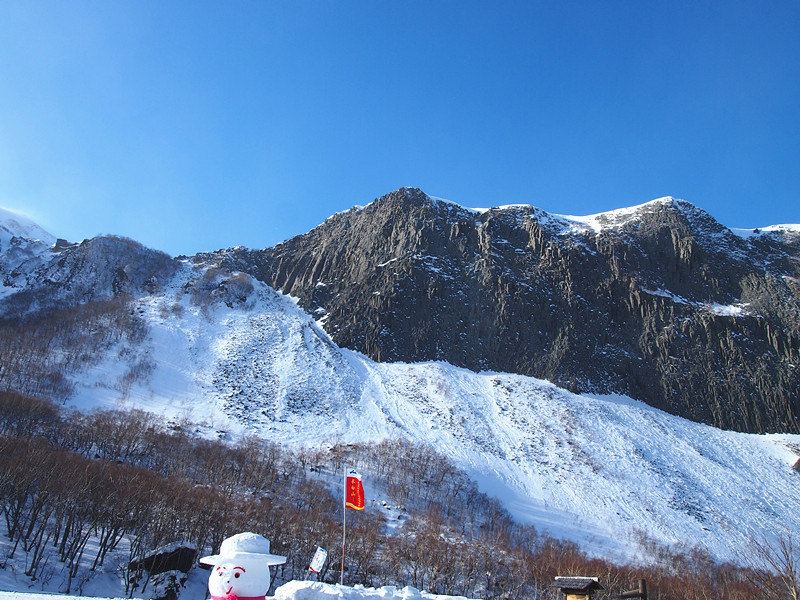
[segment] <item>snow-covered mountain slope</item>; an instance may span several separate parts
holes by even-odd
[[[28,218],[15,212],[0,208],[0,298],[15,291],[20,285],[18,272],[29,272],[37,266],[42,264],[49,254],[50,247],[56,242],[56,238]]]
[[[23,238],[29,241],[38,241],[50,246],[55,243],[56,238],[27,217],[18,213],[0,207],[0,248],[5,249],[11,238],[16,237]]]
[[[150,249],[133,240],[117,236],[98,236],[76,244],[63,243],[51,248],[44,247],[40,242],[30,242],[36,251],[31,257],[23,261],[16,260],[9,263],[10,267],[0,289],[0,313],[4,312],[8,315],[23,315],[37,310],[65,308],[98,300],[107,300],[124,295],[137,295],[158,289],[175,274],[176,262],[165,253]],[[15,257],[14,249],[23,243],[21,238],[14,238],[11,252],[0,254],[0,269],[5,256]]]
[[[123,238],[103,237],[56,251],[18,270],[16,287],[8,287],[2,306],[13,306],[18,295],[35,298],[39,305],[87,302],[112,297],[131,297],[125,307],[146,325],[143,339],[124,336],[67,375],[75,386],[69,402],[79,408],[134,407],[155,411],[169,418],[200,422],[205,433],[232,436],[252,432],[294,446],[321,446],[342,442],[365,442],[397,437],[431,445],[478,481],[483,490],[499,497],[516,517],[554,535],[581,541],[584,548],[598,554],[640,559],[635,541],[645,536],[667,545],[702,546],[719,559],[738,559],[752,538],[800,528],[800,475],[791,468],[800,453],[800,435],[761,436],[724,431],[676,417],[622,396],[574,394],[541,379],[520,375],[462,369],[445,362],[379,362],[335,344],[316,320],[289,298],[245,273],[233,272],[198,259],[177,261]]]
[[[433,446],[471,475],[485,491],[501,498],[514,516],[556,536],[579,540],[590,552],[637,559],[635,541],[643,535],[672,546],[702,546],[719,559],[737,559],[753,537],[771,534],[779,527],[800,528],[800,486],[792,466],[800,436],[783,435],[763,436],[729,432],[681,419],[624,397],[577,395],[533,377],[489,372],[474,372],[444,363],[377,363],[360,354],[336,346],[318,324],[289,298],[243,274],[231,274],[183,263],[171,283],[161,291],[136,298],[134,309],[150,326],[146,342],[135,347],[120,347],[90,369],[76,375],[73,403],[81,408],[126,406],[146,408],[174,418],[201,422],[207,432],[230,436],[251,431],[292,446],[322,446],[340,442],[366,442],[399,436]],[[133,384],[127,374],[132,364],[147,365]]]

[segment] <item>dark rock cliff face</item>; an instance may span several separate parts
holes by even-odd
[[[382,361],[443,360],[475,370],[491,369],[543,377],[572,390],[625,393],[672,413],[725,428],[754,432],[800,432],[800,244],[790,233],[757,234],[744,239],[689,203],[668,198],[591,219],[559,217],[529,206],[504,207],[478,212],[426,196],[421,190],[404,188],[362,207],[337,214],[312,231],[265,250],[235,249],[194,257],[253,274],[270,285],[296,297],[304,308],[318,317],[336,342]]]

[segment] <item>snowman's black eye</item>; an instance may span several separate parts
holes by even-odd
[[[223,575],[223,572],[220,571],[218,574],[220,577]]]
[[[240,573],[236,572],[238,573],[235,573],[234,577],[237,578],[241,577],[240,576]]]

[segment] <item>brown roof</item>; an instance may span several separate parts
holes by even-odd
[[[557,576],[553,586],[564,590],[579,592],[587,592],[605,589],[599,582],[598,577]]]

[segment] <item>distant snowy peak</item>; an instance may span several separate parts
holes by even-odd
[[[0,208],[0,246],[5,247],[9,244],[12,238],[20,238],[32,241],[37,241],[50,246],[56,242],[56,237],[46,231],[33,221],[27,217],[4,208]]]
[[[404,193],[405,197],[418,200],[422,198],[439,208],[449,212],[457,211],[474,215],[482,220],[495,215],[509,213],[527,216],[535,220],[544,228],[559,236],[596,236],[607,234],[655,231],[661,227],[666,227],[682,229],[689,235],[699,236],[700,242],[710,249],[736,253],[740,253],[748,247],[741,242],[750,238],[769,237],[780,241],[794,243],[800,241],[800,224],[781,224],[752,229],[730,228],[719,222],[709,213],[686,200],[669,196],[660,197],[640,204],[587,215],[576,215],[552,213],[530,204],[520,203],[500,205],[488,208],[466,207],[451,200],[428,195],[416,188],[401,188],[398,192]],[[360,210],[365,207],[360,206],[350,210]]]
[[[27,275],[47,261],[57,239],[30,219],[18,213],[0,207],[0,300],[19,291],[28,284]]]
[[[730,228],[734,233],[739,236],[746,239],[768,236],[782,238],[786,240],[796,240],[800,239],[800,224],[777,224],[755,228]]]
[[[552,217],[562,220],[570,224],[576,229],[587,229],[598,235],[604,230],[621,228],[630,223],[641,219],[646,216],[655,214],[659,212],[668,211],[688,217],[709,216],[705,212],[684,200],[674,198],[670,196],[665,196],[637,205],[583,216],[571,215],[553,214]]]
[[[583,216],[569,215],[553,213],[545,213],[554,218],[583,223],[592,222],[615,222],[630,218],[658,207],[668,206],[685,207],[689,209],[697,209],[687,201],[667,196],[648,201],[640,204]],[[466,210],[481,213],[519,209],[526,209],[536,211],[547,212],[528,203],[514,203],[486,208],[467,208]],[[443,199],[431,198],[439,201]],[[455,203],[449,200],[445,202]]]
[[[622,231],[631,228],[638,228],[644,224],[651,227],[662,225],[672,227],[681,224],[699,233],[718,235],[727,233],[727,228],[718,222],[707,212],[684,200],[666,196],[637,205],[586,215],[575,215],[551,213],[531,205],[521,204],[512,204],[486,209],[471,209],[482,214],[488,212],[516,210],[522,210],[529,213],[546,228],[560,235],[594,235]]]

